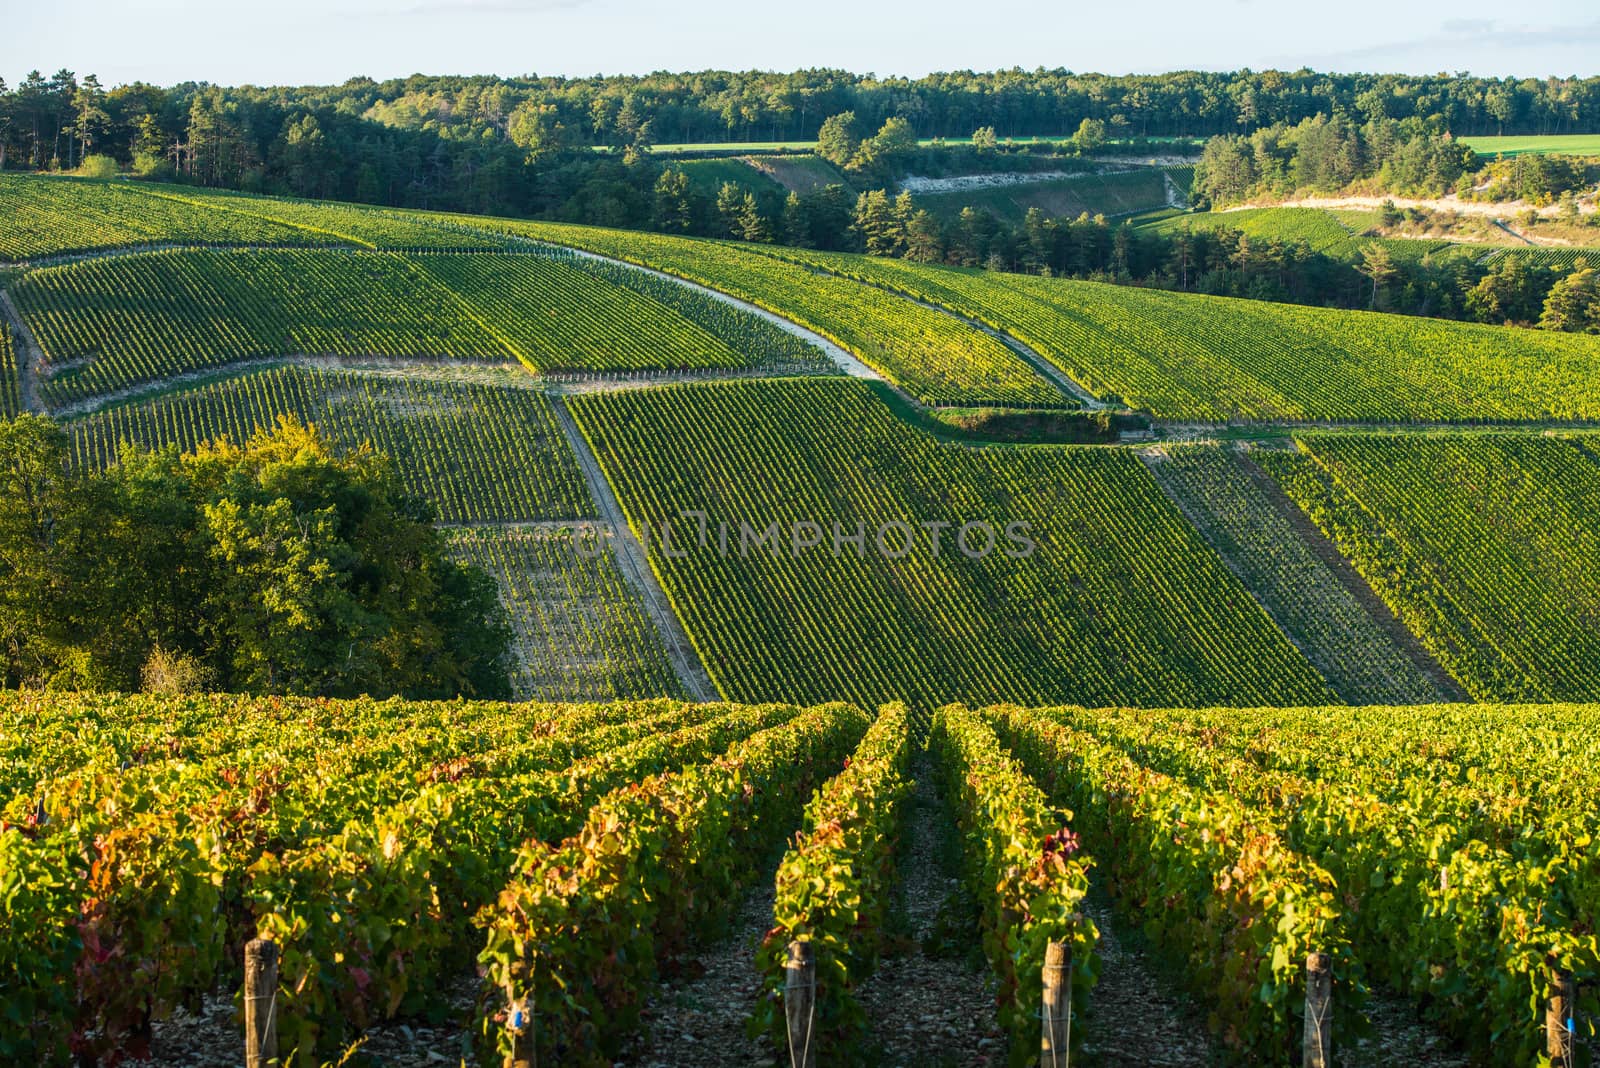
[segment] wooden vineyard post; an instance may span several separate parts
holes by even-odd
[[[278,1056],[276,1028],[275,1001],[278,982],[278,948],[274,942],[258,938],[246,943],[244,970],[245,1068],[264,1068],[276,1064]]]
[[[1575,997],[1574,980],[1570,974],[1561,972],[1556,962],[1551,960],[1551,991],[1546,1006],[1546,1052],[1553,1065],[1564,1066],[1574,1064],[1575,1050],[1575,1037],[1572,1024]]]
[[[506,988],[508,1000],[508,1026],[512,1039],[512,1047],[505,1060],[506,1068],[537,1068],[537,1031],[536,1026],[534,970],[533,958],[531,954],[526,957],[528,990],[527,996],[520,1000],[516,999],[509,979]]]
[[[1304,1068],[1332,1068],[1332,1027],[1331,1013],[1332,1003],[1331,957],[1325,953],[1314,952],[1307,955],[1303,1062]]]
[[[815,988],[816,966],[814,946],[810,941],[791,941],[787,948],[784,1001],[787,1026],[790,1068],[816,1068],[817,1053],[812,1040],[815,1005]]]
[[[1070,1047],[1072,987],[1072,955],[1068,945],[1053,941],[1048,943],[1042,972],[1041,1045],[1040,1068],[1066,1068],[1069,1062]]]

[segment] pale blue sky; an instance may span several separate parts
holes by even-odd
[[[0,74],[12,84],[30,68],[98,73],[104,82],[206,80],[227,85],[336,83],[357,74],[381,78],[411,74],[590,74],[714,68],[787,70],[815,66],[917,76],[933,70],[1053,67],[1113,73],[1274,67],[1426,73],[1463,70],[1485,75],[1589,75],[1600,72],[1600,8],[1591,0],[1447,0],[1356,0],[1314,5],[1278,0],[1163,0],[1151,3],[1084,3],[1079,0],[893,0],[809,0],[783,4],[727,0],[248,0],[0,0]]]

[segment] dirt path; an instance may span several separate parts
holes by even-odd
[[[0,310],[10,327],[15,343],[19,395],[24,412],[45,413],[38,391],[39,374],[44,362],[43,353],[32,333],[18,312],[8,293],[0,289]]]
[[[613,1068],[776,1068],[780,1060],[766,1038],[750,1038],[745,1030],[761,992],[761,980],[755,966],[756,951],[772,922],[773,880],[770,874],[747,893],[732,920],[731,934],[685,963],[685,974],[664,984],[647,1002],[642,1015],[643,1030],[615,1062]]]
[[[1347,196],[1295,198],[1276,202],[1250,202],[1221,209],[1221,213],[1256,208],[1281,207],[1301,207],[1331,209],[1357,208],[1362,209],[1378,209],[1387,203],[1401,209],[1418,208],[1461,214],[1494,217],[1511,217],[1532,209],[1543,217],[1556,217],[1561,209],[1559,205],[1536,207],[1523,201],[1485,202],[1463,200],[1455,197],[1423,198],[1351,195]],[[1579,210],[1584,214],[1593,214],[1597,209],[1596,204],[1582,204]]]
[[[618,501],[600,467],[598,459],[579,429],[561,396],[551,396],[551,405],[575,455],[601,517],[611,525],[617,536],[611,540],[619,567],[625,579],[633,585],[647,611],[655,622],[670,660],[687,693],[696,701],[707,702],[720,700],[719,692],[677,616],[665,591],[651,567],[644,547],[624,517]]]
[[[1317,555],[1352,595],[1382,631],[1450,701],[1469,701],[1470,697],[1462,686],[1423,645],[1420,640],[1382,599],[1334,544],[1284,491],[1280,485],[1245,451],[1240,454],[1241,465],[1299,538]]]
[[[415,379],[463,384],[478,384],[535,390],[543,388],[543,381],[529,375],[521,364],[509,361],[494,361],[395,359],[380,357],[346,357],[300,354],[231,361],[112,391],[49,409],[49,415],[64,419],[82,417],[116,405],[159,397],[186,387],[259,370],[292,366],[315,370],[394,378]]]
[[[1139,937],[1115,913],[1105,893],[1094,885],[1084,903],[1084,912],[1098,926],[1101,970],[1085,1015],[1083,1055],[1087,1063],[1102,1065],[1189,1066],[1215,1063],[1216,1054],[1203,1009],[1178,985],[1170,971],[1154,966]]]
[[[567,246],[556,245],[552,243],[551,247],[564,249],[580,257],[606,262],[644,272],[686,287],[763,319],[822,350],[844,374],[854,377],[878,380],[885,380],[883,375],[828,338],[789,319],[715,289],[672,274],[630,262]]]
[[[1521,244],[1529,246],[1539,246],[1540,242],[1529,236],[1513,228],[1500,218],[1491,219],[1491,224]]]
[[[930,937],[952,920],[946,903],[960,900],[958,879],[954,875],[948,811],[939,798],[926,762],[916,770],[916,788],[907,808],[906,838],[900,859],[901,901],[913,948],[907,953],[884,957],[875,973],[862,983],[858,993],[868,1014],[874,1064],[894,1068],[1001,1066],[1005,1063],[1005,1044],[996,1018],[994,982],[990,970],[955,946],[930,954]]]

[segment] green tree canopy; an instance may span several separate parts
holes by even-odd
[[[364,448],[339,453],[313,429],[288,419],[242,446],[221,442],[189,454],[130,450],[109,470],[91,475],[70,469],[66,435],[46,419],[28,417],[0,425],[0,675],[5,683],[93,689],[136,689],[151,663],[186,657],[218,689],[264,693],[505,697],[509,635],[490,578],[450,559],[425,505],[406,494],[388,458]]]
[[[830,117],[824,121],[819,132],[817,152],[821,157],[842,168],[854,159],[861,144],[861,138],[854,112],[848,111]]]

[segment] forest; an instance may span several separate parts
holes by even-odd
[[[12,88],[0,80],[0,168],[73,169],[90,155],[106,155],[149,177],[172,173],[202,184],[385,204],[508,214],[551,214],[562,205],[594,222],[621,211],[642,218],[657,169],[620,166],[629,147],[760,139],[814,142],[828,118],[850,111],[868,131],[900,118],[921,138],[962,138],[989,127],[1000,137],[1073,134],[1085,119],[1101,123],[1111,140],[1244,134],[1340,113],[1356,124],[1391,121],[1455,134],[1559,134],[1600,125],[1600,77],[1513,80],[1448,76],[1338,75],[1302,70],[1113,77],[1056,70],[983,72],[949,72],[909,81],[818,69],[784,73],[712,71],[582,79],[421,76],[380,82],[358,77],[334,87],[230,87],[205,84],[105,86],[92,74],[30,72]],[[620,150],[614,158],[593,159],[595,146]]]

